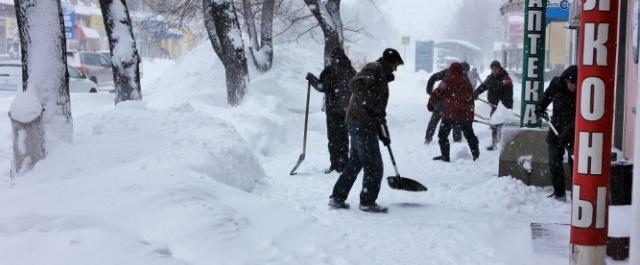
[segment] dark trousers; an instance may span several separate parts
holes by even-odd
[[[461,131],[464,136],[467,140],[469,146],[474,159],[479,157],[478,139],[473,130],[472,121],[452,120],[443,120],[438,134],[439,142],[440,147],[442,156],[450,160],[450,144],[448,138],[450,133],[452,129],[457,129]]]
[[[563,164],[564,160],[565,150],[568,155],[568,163],[570,168],[570,172],[572,172],[573,164],[572,153],[573,155],[573,148],[570,146],[564,146],[560,145],[554,137],[550,137],[550,140],[548,145],[549,157],[549,166],[551,175],[551,179],[553,186],[555,195],[564,196],[566,188]],[[571,180],[573,176],[569,175],[569,180]]]
[[[327,128],[328,146],[330,157],[330,161],[331,163],[330,168],[342,171],[348,159],[349,149],[349,137],[345,122],[346,113],[334,112],[327,112],[326,115]]]
[[[503,125],[501,124],[498,124],[490,126],[492,138],[492,144],[491,146],[495,148],[498,144],[500,141],[501,137],[501,133]],[[491,107],[490,117],[492,117],[497,109],[497,108]]]
[[[377,133],[370,129],[361,126],[357,124],[348,124],[348,128],[351,139],[351,146],[348,161],[342,173],[335,184],[331,198],[339,200],[346,200],[351,189],[361,169],[364,169],[363,186],[360,196],[360,203],[366,205],[374,204],[377,199],[383,177],[383,164],[378,141]]]
[[[431,141],[434,135],[437,128],[438,124],[442,118],[442,113],[438,111],[434,111],[428,124],[425,139]],[[453,130],[453,137],[454,141],[458,142],[462,140],[462,133],[459,129],[455,128]]]

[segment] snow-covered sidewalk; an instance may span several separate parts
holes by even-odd
[[[2,264],[271,264],[450,264],[507,265],[568,264],[568,239],[562,241],[566,255],[535,253],[531,238],[531,223],[568,223],[570,205],[545,198],[551,190],[528,187],[513,179],[496,177],[498,152],[481,151],[480,161],[472,162],[466,143],[452,145],[452,164],[431,161],[439,152],[436,143],[426,146],[423,141],[427,120],[425,86],[428,74],[401,71],[391,86],[389,116],[392,144],[403,176],[416,179],[430,188],[425,194],[391,190],[384,184],[378,202],[390,207],[390,213],[380,215],[364,213],[354,207],[350,210],[329,210],[327,200],[337,175],[321,173],[328,164],[324,120],[319,93],[312,94],[308,156],[295,177],[288,174],[299,155],[301,145],[306,71],[319,71],[313,62],[322,61],[318,54],[294,48],[280,56],[271,72],[253,79],[250,94],[241,106],[231,109],[226,106],[223,73],[209,46],[202,45],[173,65],[162,62],[163,73],[154,72],[153,65],[145,65],[144,101],[113,106],[113,94],[72,94],[75,134],[75,144],[54,149],[31,173],[12,182],[8,178],[11,138],[6,112],[13,96],[8,93],[0,95],[0,254]],[[482,146],[489,142],[489,130],[483,125],[475,125]],[[357,206],[361,182],[359,178],[348,201]],[[393,175],[387,154],[383,153],[386,175]]]

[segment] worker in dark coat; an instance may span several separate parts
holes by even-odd
[[[459,63],[452,63],[447,74],[438,87],[431,96],[427,106],[430,111],[435,111],[436,104],[441,103],[442,123],[438,135],[441,152],[441,155],[434,158],[434,160],[440,160],[446,162],[450,162],[450,146],[448,138],[452,129],[457,128],[463,133],[469,145],[474,161],[478,159],[480,154],[478,144],[478,139],[473,130],[474,110],[474,96],[470,81],[465,75],[463,71],[463,66]]]
[[[565,179],[563,165],[565,152],[567,153],[570,172],[572,172],[573,162],[572,156],[573,152],[575,123],[576,105],[576,85],[578,70],[577,65],[572,65],[563,71],[560,77],[554,77],[536,107],[536,115],[545,119],[549,119],[546,109],[551,104],[553,104],[552,116],[550,117],[551,123],[558,133],[558,136],[550,128],[546,140],[548,145],[550,173],[554,191],[550,196],[562,201],[566,200],[566,192]]]
[[[363,186],[360,196],[360,210],[371,212],[386,212],[388,208],[380,206],[376,202],[383,177],[383,163],[378,140],[389,146],[391,140],[388,135],[386,116],[386,108],[388,103],[389,93],[388,83],[395,79],[393,72],[404,62],[396,50],[388,48],[383,53],[381,58],[364,66],[350,81],[350,87],[352,94],[347,111],[346,121],[351,141],[349,159],[343,171],[335,185],[328,205],[333,208],[346,208],[350,207],[345,201],[360,171],[364,169]]]
[[[328,146],[330,157],[330,167],[324,172],[327,173],[333,171],[342,172],[348,158],[349,144],[348,132],[345,123],[346,112],[351,93],[348,87],[349,80],[356,74],[356,70],[352,67],[351,62],[344,52],[343,48],[337,47],[331,52],[331,63],[321,72],[319,80],[311,73],[307,73],[307,79],[314,88],[318,91],[325,94],[324,99],[327,128]]]
[[[429,144],[432,140],[438,125],[442,117],[440,105],[439,103],[435,103],[429,123],[427,129],[425,139],[425,144]],[[432,95],[435,83],[442,80],[448,73],[449,69],[445,69],[441,71],[433,74],[428,80],[427,85],[426,91],[428,95]],[[453,138],[454,142],[461,142],[462,138],[462,132],[456,128],[453,131]],[[469,72],[470,66],[467,62],[461,62],[466,77],[471,81],[471,77]]]
[[[493,115],[497,109],[498,104],[502,103],[506,109],[513,109],[513,83],[508,73],[501,65],[499,61],[493,61],[490,65],[492,72],[479,87],[475,90],[474,95],[476,99],[484,92],[488,90],[487,101],[492,105],[491,110],[491,115]],[[492,135],[492,144],[486,149],[490,151],[496,150],[502,125],[496,125],[491,127]]]

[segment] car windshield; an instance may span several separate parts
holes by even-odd
[[[83,78],[83,75],[72,67],[68,66],[67,67],[67,68],[69,75],[70,78]]]
[[[11,65],[4,64],[0,64],[0,75],[3,76],[20,76],[21,74],[21,65],[15,65],[11,64]]]
[[[99,66],[101,65],[101,56],[97,53],[82,53],[82,57],[84,64],[88,65]]]

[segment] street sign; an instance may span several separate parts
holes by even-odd
[[[65,35],[67,39],[75,39],[75,26],[76,14],[73,5],[68,4],[63,2],[62,7],[63,17],[64,21]]]
[[[409,45],[410,43],[410,37],[408,36],[403,36],[402,39],[402,45]]]
[[[429,73],[433,73],[434,53],[434,41],[416,41],[415,46],[416,44],[415,53],[415,71],[423,70]]]
[[[570,14],[570,4],[568,0],[548,0],[548,6],[546,12],[546,21],[568,21]]]
[[[579,33],[578,74],[577,78],[574,155],[571,226],[571,265],[604,265],[607,245],[608,227],[607,221],[610,192],[612,138],[616,68],[617,64],[616,55],[618,35],[619,1],[588,1],[582,5]]]

